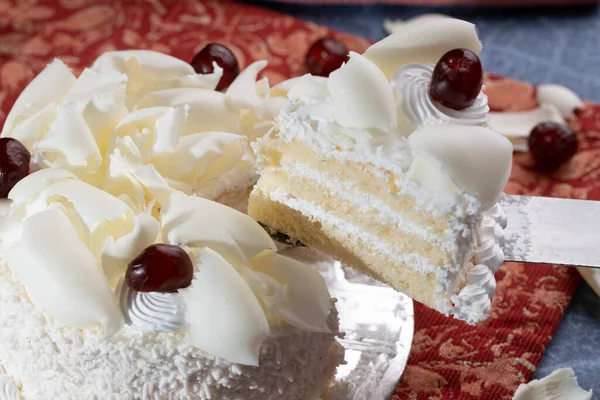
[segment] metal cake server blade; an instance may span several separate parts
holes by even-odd
[[[503,195],[499,203],[507,214],[508,226],[504,231],[505,243],[503,248],[505,261],[510,261],[543,264],[553,264],[600,269],[600,201],[579,200],[515,195]],[[305,246],[281,233],[274,231],[263,225],[272,238],[280,243],[295,246]]]
[[[508,225],[504,232],[506,241],[504,247],[505,261],[513,261],[531,263],[554,264],[583,267],[600,268],[600,201],[596,201],[510,195],[504,195],[499,202],[508,216]]]

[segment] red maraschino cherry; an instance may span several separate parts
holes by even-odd
[[[456,110],[462,110],[472,105],[479,94],[481,90],[483,82],[483,68],[478,56],[473,52],[467,49],[453,49],[444,54],[435,66],[429,88],[429,92],[431,99],[448,108]]]
[[[563,164],[570,160],[576,154],[578,147],[578,140],[576,135],[568,126],[553,122],[545,122],[537,125],[533,128],[528,139],[529,150],[538,168],[543,170],[550,171],[558,169]]]
[[[305,59],[306,66],[311,74],[321,76],[327,77],[334,71],[340,67],[348,58],[348,50],[344,44],[339,40],[332,37],[323,37],[312,44],[307,53]]]
[[[28,175],[31,157],[30,153],[22,143],[16,139],[4,137],[0,139],[0,198],[7,198],[9,193],[17,183]]]
[[[229,48],[221,44],[215,43],[211,43],[207,45],[194,56],[190,63],[197,74],[209,74],[214,72],[213,61],[223,69],[223,74],[215,90],[223,90],[229,87],[230,85],[240,73],[240,68],[237,60],[235,56]]]
[[[155,244],[148,247],[139,255],[129,263],[125,276],[128,286],[136,291],[145,292],[175,292],[179,289],[190,286],[193,276],[193,264],[188,254],[181,247],[167,244]]]

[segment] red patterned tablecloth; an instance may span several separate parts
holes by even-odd
[[[104,51],[116,49],[143,48],[162,51],[187,60],[209,41],[223,42],[232,48],[243,66],[257,59],[266,59],[270,62],[266,74],[273,84],[287,77],[304,73],[303,56],[309,44],[317,38],[331,32],[326,28],[299,21],[291,17],[229,1],[187,0],[112,0],[0,0],[0,121],[4,118],[22,88],[54,57],[60,57],[78,72]],[[498,286],[489,320],[474,327],[446,318],[417,303],[415,309],[415,335],[409,363],[392,399],[510,399],[518,385],[530,379],[562,317],[579,280],[576,270],[562,267],[513,264],[506,264],[497,274]],[[571,125],[580,134],[580,151],[571,163],[550,176],[533,172],[528,154],[516,155],[511,180],[507,188],[509,193],[600,199],[600,107],[589,105]],[[535,107],[535,88],[526,84],[493,76],[487,83],[491,107],[497,110],[524,109]],[[363,51],[369,44],[366,40],[338,33],[353,51]]]

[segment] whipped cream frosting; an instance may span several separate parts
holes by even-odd
[[[459,318],[470,323],[475,323],[487,317],[491,306],[491,299],[496,289],[496,283],[494,275],[504,262],[504,254],[502,248],[504,244],[504,235],[503,231],[507,223],[506,214],[497,203],[493,208],[484,213],[482,222],[476,234],[477,245],[473,253],[472,259],[465,265],[466,275],[466,284],[459,294],[451,299],[454,304],[451,312]]]
[[[143,292],[139,292],[130,288],[125,281],[121,279],[114,294],[119,295],[119,304],[125,320],[126,324],[137,330],[145,332],[185,332],[187,326],[185,319],[186,307],[181,296],[177,293]]]
[[[432,101],[428,93],[435,64],[408,64],[399,69],[393,75],[391,83],[396,99],[399,113],[407,118],[410,125],[405,127],[402,133],[409,134],[421,125],[446,124],[486,126],[489,120],[488,111],[487,96],[481,91],[471,106],[463,110],[454,110]]]
[[[497,203],[493,208],[485,213],[478,232],[478,246],[474,253],[474,261],[478,264],[483,264],[489,267],[492,273],[496,273],[503,263],[504,259],[502,249],[505,243],[503,230],[507,227],[507,220],[506,215],[500,206]]]
[[[106,52],[76,77],[62,61],[54,60],[25,88],[8,115],[2,131],[2,137],[13,137],[23,142],[32,154],[32,161],[42,168],[58,168],[67,170],[86,182],[115,194],[138,210],[144,210],[153,199],[159,208],[166,195],[174,190],[215,199],[230,192],[247,188],[255,182],[254,156],[245,133],[251,138],[255,137],[255,131],[266,132],[265,124],[271,122],[274,113],[283,106],[282,100],[271,99],[269,84],[265,79],[257,81],[257,75],[267,64],[263,61],[254,63],[241,73],[225,94],[214,90],[223,72],[217,65],[212,74],[196,74],[188,63],[168,55],[146,50]]]
[[[207,354],[241,364],[258,365],[259,350],[270,331],[270,324],[282,321],[303,331],[330,333],[326,322],[330,312],[330,297],[323,278],[309,266],[276,254],[276,246],[264,229],[247,215],[210,200],[173,191],[166,196],[157,220],[148,212],[138,212],[124,201],[79,179],[69,171],[57,169],[42,169],[21,180],[10,193],[11,210],[0,222],[0,249],[11,269],[18,275],[35,304],[59,323],[78,328],[102,327],[106,337],[116,334],[126,323],[130,328],[146,332],[175,332],[185,335],[187,341]],[[123,282],[127,264],[142,250],[151,244],[161,242],[184,246],[193,261],[195,270],[192,285],[175,293],[141,293],[131,289]]]

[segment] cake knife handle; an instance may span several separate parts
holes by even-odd
[[[505,231],[505,243],[504,248],[505,260],[530,263],[556,264],[581,267],[600,268],[600,201],[566,199],[512,195],[505,195],[501,198],[500,203],[507,215],[508,225]]]

